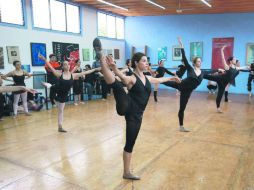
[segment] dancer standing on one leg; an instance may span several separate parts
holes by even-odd
[[[179,44],[180,44],[183,62],[186,68],[187,72],[187,78],[183,79],[181,83],[179,84],[169,81],[171,82],[162,83],[165,85],[179,90],[180,92],[180,106],[178,114],[179,122],[179,128],[180,132],[189,132],[189,130],[185,129],[183,125],[184,116],[184,112],[186,108],[186,106],[193,90],[197,88],[203,80],[203,76],[206,74],[213,72],[213,71],[206,72],[201,70],[201,58],[197,57],[193,59],[193,67],[190,65],[185,55],[185,53],[181,38],[178,38]]]
[[[27,79],[31,77],[32,75],[23,70],[22,70],[21,66],[21,62],[17,60],[13,62],[13,66],[15,67],[15,70],[10,72],[2,77],[4,79],[8,77],[12,77],[14,82],[14,86],[26,86],[25,83],[25,79]],[[18,107],[18,103],[21,96],[22,102],[24,109],[26,115],[28,116],[32,115],[28,112],[27,99],[27,92],[21,91],[20,91],[12,93],[14,94],[13,108],[14,114],[14,118],[18,117],[17,116]]]
[[[56,99],[58,102],[58,132],[68,132],[62,128],[63,122],[63,115],[65,104],[66,101],[67,103],[68,93],[74,82],[74,80],[87,74],[89,74],[100,70],[100,68],[98,69],[94,69],[87,71],[79,73],[72,73],[69,71],[70,67],[68,63],[68,61],[64,61],[63,64],[63,71],[55,70],[47,60],[42,55],[38,55],[40,59],[44,60],[48,67],[52,72],[58,79],[59,80],[55,87],[56,91],[57,94]],[[48,87],[47,84],[44,83],[45,86]]]
[[[139,180],[140,178],[132,174],[130,170],[130,166],[133,148],[141,126],[143,114],[149,99],[151,91],[151,83],[160,83],[168,81],[175,81],[180,82],[179,78],[175,77],[171,78],[154,78],[149,76],[145,76],[143,72],[147,69],[148,65],[146,56],[142,53],[136,53],[132,58],[132,66],[134,69],[133,75],[129,76],[124,75],[116,66],[113,59],[110,57],[101,57],[101,51],[102,49],[100,40],[96,38],[93,43],[93,45],[97,55],[101,58],[101,66],[102,70],[106,83],[110,85],[113,89],[114,96],[116,103],[116,108],[118,115],[125,116],[126,124],[126,143],[124,149],[123,156],[124,168],[123,179]],[[116,80],[115,75],[119,77],[123,83],[128,87],[129,93],[127,94],[124,89],[122,84]],[[113,71],[115,74],[114,76]]]
[[[156,70],[155,72],[156,78],[159,78],[164,77],[165,72],[166,73],[173,76],[176,76],[176,74],[171,72],[172,71],[167,70],[164,66],[164,60],[160,60],[159,62],[159,66]],[[157,96],[158,92],[159,84],[155,84],[154,87],[154,101],[156,102],[158,101]]]
[[[240,67],[235,66],[236,62],[236,60],[233,56],[229,57],[227,61],[226,61],[224,53],[224,49],[228,46],[223,46],[221,50],[223,64],[224,66],[225,72],[224,74],[216,75],[211,75],[209,74],[204,76],[205,79],[211,80],[217,82],[218,86],[218,91],[216,99],[217,112],[220,113],[222,113],[220,106],[221,100],[223,96],[226,86],[230,83],[235,80],[236,76],[238,75],[240,70],[249,70],[249,68],[248,66]],[[227,63],[228,60],[229,66]]]

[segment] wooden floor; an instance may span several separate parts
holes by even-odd
[[[134,172],[141,176],[142,180],[133,182],[122,179],[122,150],[125,139],[125,122],[123,117],[117,116],[114,105],[114,101],[111,96],[108,101],[97,100],[78,106],[70,105],[66,107],[65,112],[64,128],[68,130],[68,134],[61,134],[57,132],[56,108],[51,110],[34,113],[32,117],[21,116],[16,119],[6,118],[0,125],[0,188],[4,189],[23,190],[35,189],[46,190],[73,190],[77,189],[92,190],[219,190],[254,190],[254,98],[249,101],[247,95],[230,95],[232,102],[222,106],[223,114],[216,113],[214,97],[205,93],[194,93],[190,100],[185,113],[185,128],[192,129],[190,133],[178,133],[178,123],[177,114],[179,99],[173,91],[159,91],[159,103],[154,103],[152,96],[145,113],[140,133],[134,149],[132,168]]]

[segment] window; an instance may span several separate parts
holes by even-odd
[[[124,39],[124,20],[125,19],[110,15],[109,15],[102,13],[98,12],[98,36],[111,38]]]
[[[32,0],[33,11],[33,15],[34,27],[48,29],[59,31],[62,31],[75,33],[79,33],[81,32],[80,25],[80,11],[79,6],[72,5],[67,3],[55,0]]]
[[[24,25],[24,20],[23,9],[22,0],[0,0],[0,22],[5,23],[21,25],[25,26]]]

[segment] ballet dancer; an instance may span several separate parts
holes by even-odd
[[[131,173],[130,168],[132,153],[133,148],[140,129],[144,112],[150,96],[151,90],[151,82],[156,84],[161,83],[168,81],[174,81],[179,83],[180,79],[176,77],[168,78],[154,78],[150,76],[145,76],[143,72],[148,68],[147,57],[142,53],[135,53],[131,60],[133,69],[134,67],[133,75],[129,76],[124,75],[116,66],[113,59],[110,57],[102,57],[101,52],[102,49],[100,40],[97,37],[93,42],[93,46],[97,56],[100,60],[102,70],[106,83],[113,88],[114,97],[116,102],[116,108],[118,115],[125,116],[126,124],[126,142],[123,153],[123,159],[124,167],[123,178],[131,180],[139,180],[139,177]],[[117,79],[116,81],[115,75],[119,77],[123,83],[127,86],[129,92],[128,94],[124,91],[123,86]]]
[[[57,84],[52,86],[48,83],[43,83],[44,86],[48,87],[55,88],[57,94],[56,99],[58,102],[58,132],[67,132],[67,131],[63,129],[62,124],[63,126],[63,114],[65,105],[65,101],[66,103],[68,98],[68,93],[71,87],[73,86],[74,80],[86,75],[100,70],[100,68],[93,69],[88,71],[86,71],[79,73],[72,73],[68,70],[70,70],[70,67],[68,61],[64,61],[63,63],[62,72],[58,70],[55,70],[51,65],[46,59],[44,56],[40,55],[39,54],[39,58],[43,60],[44,60],[48,67],[58,79],[58,80]]]

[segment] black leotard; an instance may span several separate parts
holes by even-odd
[[[71,78],[68,80],[63,79],[63,74],[62,74],[56,86],[56,90],[57,94],[56,100],[60,102],[61,103],[67,102],[68,93],[72,86],[74,82],[72,74],[71,73]]]

